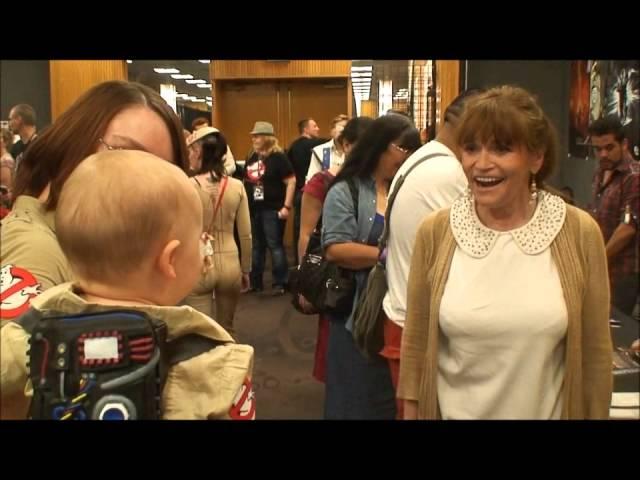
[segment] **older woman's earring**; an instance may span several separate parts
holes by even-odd
[[[538,192],[535,177],[532,180],[530,187],[530,202],[532,203],[536,202],[536,201],[538,197]]]

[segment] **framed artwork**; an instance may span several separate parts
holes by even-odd
[[[569,130],[569,151],[572,156],[577,157],[586,157],[588,153],[587,141],[588,133],[588,126],[591,120],[590,115],[590,85],[589,62],[583,60],[571,62],[571,71],[570,102],[569,109],[570,115]]]

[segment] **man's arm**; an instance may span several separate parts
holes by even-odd
[[[606,245],[606,251],[607,257],[610,261],[632,241],[636,233],[635,225],[620,223],[610,238]]]

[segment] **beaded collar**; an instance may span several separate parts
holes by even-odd
[[[528,223],[516,229],[506,232],[500,232],[489,228],[482,224],[478,217],[472,200],[468,197],[463,195],[454,202],[450,211],[450,222],[453,234],[458,246],[466,253],[475,258],[482,258],[489,254],[501,233],[507,233],[511,235],[515,242],[524,253],[530,255],[536,255],[548,248],[560,231],[564,223],[566,214],[566,204],[561,198],[540,189],[538,193],[538,202],[534,214]]]

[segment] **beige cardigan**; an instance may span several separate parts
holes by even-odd
[[[566,340],[566,363],[562,419],[608,419],[612,387],[612,344],[608,321],[609,315],[609,292],[606,253],[602,235],[596,222],[585,212],[568,205],[565,223],[551,245],[551,254],[557,266],[568,312],[568,330]],[[418,401],[418,419],[436,419],[440,417],[437,392],[439,308],[456,244],[449,222],[450,209],[444,209],[427,216],[417,232],[408,282],[407,303],[407,315],[402,342],[398,398]]]

